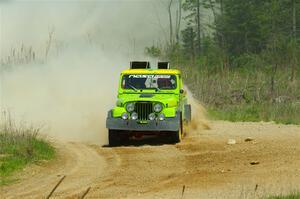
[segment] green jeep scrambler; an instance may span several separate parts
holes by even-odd
[[[151,136],[165,136],[170,139],[174,143],[180,142],[183,136],[183,124],[191,121],[191,107],[187,102],[186,92],[183,89],[183,83],[181,73],[179,70],[175,70],[169,69],[169,63],[165,62],[158,62],[158,69],[150,69],[150,62],[131,62],[131,69],[121,72],[116,107],[109,111],[106,122],[106,127],[108,128],[109,146],[117,146],[131,139],[138,139]]]

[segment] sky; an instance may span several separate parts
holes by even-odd
[[[56,46],[77,45],[82,45],[88,41],[94,45],[100,47],[106,51],[122,51],[122,53],[133,55],[142,53],[145,46],[165,42],[168,30],[168,18],[166,1],[152,0],[101,0],[95,1],[56,0],[52,1],[48,0],[25,0],[13,1],[5,0],[0,3],[0,17],[1,27],[0,44],[2,57],[8,54],[10,49],[20,47],[20,45],[31,46],[39,53],[45,52],[45,46],[49,37],[49,33],[53,31],[53,39]]]

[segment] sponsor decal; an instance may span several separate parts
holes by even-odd
[[[132,74],[134,75],[129,75],[129,78],[151,78],[155,79],[164,78],[168,79],[172,76],[170,75],[155,75],[141,74]]]

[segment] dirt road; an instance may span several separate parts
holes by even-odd
[[[152,146],[148,145],[111,148],[77,143],[58,143],[59,155],[58,160],[28,168],[19,176],[21,180],[15,184],[1,188],[1,197],[8,198],[45,198],[60,179],[65,175],[65,178],[54,193],[52,198],[80,198],[90,186],[90,189],[85,198],[259,198],[268,194],[287,193],[300,189],[300,127],[291,125],[278,125],[270,123],[246,123],[212,122],[209,130],[192,130],[182,143],[175,145],[166,145]],[[235,139],[237,143],[232,145],[228,144],[228,139]]]

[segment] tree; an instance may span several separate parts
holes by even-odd
[[[201,43],[202,35],[201,17],[201,13],[202,1],[200,0],[186,0],[183,5],[183,9],[189,14],[185,17],[185,19],[189,25],[187,28],[188,29],[187,32],[191,32],[190,28],[194,28],[195,29],[194,32],[196,35],[196,44],[195,49],[198,55],[200,55],[202,46],[202,41]]]
[[[196,0],[196,4],[197,16],[196,14],[197,18],[196,17],[197,25],[197,49],[199,55],[200,53],[202,48],[201,47],[201,24],[200,9],[200,0]]]
[[[170,41],[169,40],[171,46],[172,44],[173,46],[173,26],[172,15],[172,11],[171,7],[172,7],[173,0],[170,0],[168,6],[169,22],[169,35],[170,33],[169,37]]]
[[[297,17],[296,10],[297,12],[296,4],[296,0],[291,0],[292,2],[292,8],[293,18],[292,16],[293,29],[292,50],[292,69],[291,76],[291,80],[293,83],[295,79],[296,67],[298,61],[297,60],[297,28]]]
[[[193,27],[189,26],[182,31],[182,32],[183,50],[187,56],[189,56],[192,63],[194,62],[195,58],[195,48],[196,34]]]
[[[168,7],[169,25],[169,42],[170,46],[171,46],[175,45],[174,41],[176,41],[176,45],[179,43],[180,39],[180,34],[182,15],[182,0],[177,0],[176,3],[177,4],[175,12],[176,12],[175,25],[173,23],[173,17],[174,11],[173,4],[175,4],[173,0],[170,0],[168,3]]]
[[[156,58],[160,57],[161,56],[161,52],[160,48],[153,45],[150,47],[146,47],[145,50],[145,54],[151,57]]]
[[[181,28],[182,12],[182,0],[178,0],[178,7],[176,11],[176,29],[175,27],[176,34],[175,32],[176,36],[176,43],[179,44],[180,42],[180,34]]]
[[[218,14],[216,21],[216,30],[222,34],[227,43],[226,47],[229,53],[236,56],[246,53],[259,53],[265,49],[274,31],[283,35],[288,40],[292,38],[293,32],[296,32],[296,28],[295,24],[299,16],[295,13],[300,9],[295,0],[267,0],[263,1],[259,0],[250,0],[246,1],[234,0],[222,0],[223,14]]]

